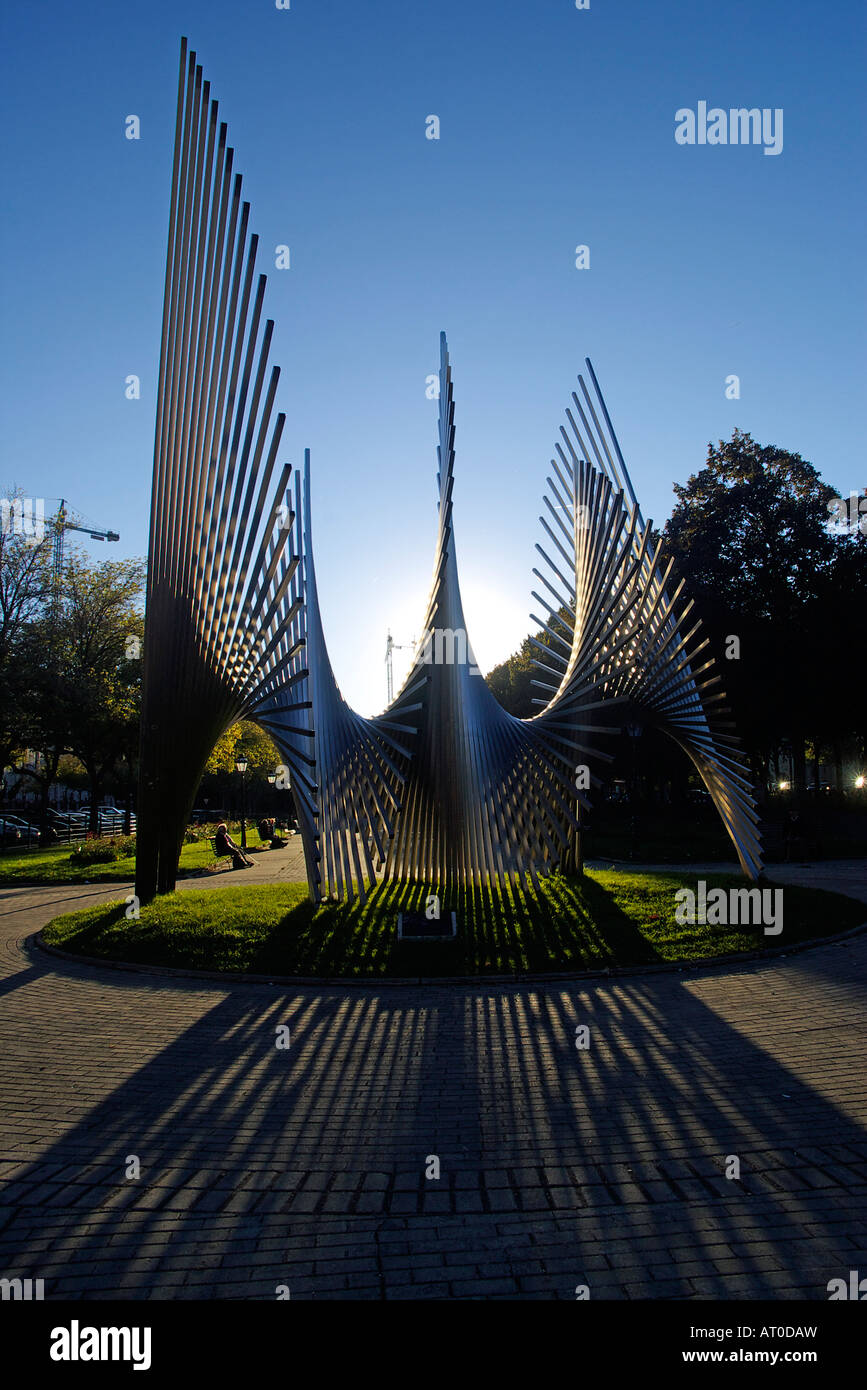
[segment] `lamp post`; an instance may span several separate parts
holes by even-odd
[[[245,791],[245,775],[248,764],[247,758],[242,754],[236,757],[235,765],[241,780],[241,847],[245,852],[247,848],[246,833],[246,814]]]
[[[131,835],[132,797],[132,756],[128,752],[121,756],[121,761],[125,766],[125,804],[123,826],[123,834],[128,837]]]
[[[631,788],[630,803],[631,807],[630,828],[631,843],[630,848],[630,860],[634,861],[637,856],[637,830],[638,826],[637,815],[637,752],[638,740],[644,731],[641,724],[633,722],[626,726],[626,731],[629,737],[631,752]]]

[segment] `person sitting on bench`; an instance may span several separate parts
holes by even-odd
[[[258,826],[258,830],[261,841],[269,844],[271,848],[279,848],[284,846],[286,841],[276,834],[274,818],[263,817]]]
[[[252,867],[252,861],[245,855],[243,851],[230,837],[225,823],[220,823],[217,827],[214,842],[214,850],[217,857],[231,856],[234,868]]]

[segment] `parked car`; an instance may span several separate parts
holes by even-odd
[[[197,808],[192,811],[190,817],[190,824],[194,826],[220,822],[229,820],[228,814],[225,810],[218,808]]]
[[[11,821],[4,818],[0,818],[0,846],[8,848],[16,846],[21,843],[21,833],[19,828]]]
[[[18,828],[22,842],[29,844],[38,842],[39,834],[39,827],[15,815],[8,815],[3,817],[5,823],[10,824]]]
[[[49,823],[63,840],[71,838],[83,838],[90,833],[90,810],[79,808],[74,811],[60,812],[50,808],[47,813]],[[98,808],[97,815],[97,832],[103,836],[117,836],[124,832],[126,812],[118,807],[107,806]],[[130,831],[134,834],[136,827],[136,815],[130,814]]]

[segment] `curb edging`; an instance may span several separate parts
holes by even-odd
[[[822,946],[841,944],[867,931],[866,920],[847,931],[792,944],[709,957],[695,962],[667,962],[641,966],[606,967],[601,969],[559,972],[518,972],[496,975],[347,977],[337,976],[266,975],[233,971],[209,971],[114,960],[69,952],[44,942],[41,928],[24,939],[24,948],[29,952],[36,950],[71,963],[173,979],[187,979],[221,983],[262,984],[278,987],[289,986],[354,987],[359,988],[445,986],[518,985],[586,980],[600,983],[615,979],[658,974],[693,973],[734,965],[749,965],[768,960],[780,959]]]

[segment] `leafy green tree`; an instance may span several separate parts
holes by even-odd
[[[12,762],[26,747],[24,717],[28,704],[29,685],[30,631],[43,615],[51,592],[51,529],[47,526],[41,538],[16,531],[10,506],[4,512],[4,524],[0,525],[0,770]],[[9,489],[6,499],[9,504],[20,499],[20,489]]]
[[[206,765],[206,772],[227,774],[235,772],[235,760],[241,752],[248,760],[250,774],[265,777],[274,770],[281,760],[279,752],[268,734],[253,722],[244,720],[231,725],[217,742]]]
[[[677,505],[663,531],[663,546],[675,558],[680,575],[687,579],[691,593],[708,609],[736,613],[752,620],[777,623],[791,621],[820,590],[821,580],[833,570],[838,542],[829,529],[828,503],[837,493],[823,481],[813,465],[779,447],[758,445],[751,436],[736,429],[731,440],[708,446],[707,464],[684,485],[674,484]]]
[[[39,791],[39,821],[44,824],[49,798],[50,788],[57,779],[59,764],[67,748],[68,734],[67,700],[61,674],[61,662],[56,643],[56,632],[49,617],[44,616],[28,627],[21,640],[21,653],[27,671],[26,692],[20,708],[18,725],[21,750],[27,749],[38,755],[36,764],[15,765]]]
[[[796,783],[805,784],[805,748],[808,737],[818,743],[851,722],[852,679],[836,662],[838,681],[828,679],[832,657],[834,616],[849,587],[863,590],[865,546],[855,536],[833,534],[828,504],[837,494],[812,465],[796,453],[758,444],[749,434],[735,429],[731,440],[709,445],[705,467],[674,488],[677,504],[661,535],[663,551],[674,557],[676,568],[705,623],[739,730],[753,757],[755,776],[764,783],[770,760],[783,738],[792,744]],[[739,639],[738,659],[726,657],[738,650],[728,639]]]
[[[121,757],[129,757],[140,715],[142,618],[141,605],[144,589],[144,565],[139,561],[106,561],[94,566],[78,555],[70,557],[65,571],[61,612],[50,620],[54,653],[59,660],[58,727],[63,730],[62,748],[78,757],[87,771],[90,793],[90,826],[96,831],[98,808],[106,778]]]
[[[486,678],[489,687],[501,705],[510,713],[521,718],[531,717],[539,708],[532,705],[533,696],[541,693],[529,683],[534,678],[533,651],[529,638],[525,638],[518,651],[492,670]]]
[[[806,749],[829,753],[840,768],[844,742],[857,737],[863,751],[867,734],[867,707],[857,675],[867,600],[867,537],[857,525],[835,526],[829,505],[838,494],[801,455],[758,443],[748,434],[737,429],[730,440],[709,445],[705,467],[674,489],[678,503],[658,538],[702,619],[739,732],[751,758],[757,783],[764,785],[771,760],[785,741],[792,746],[796,783],[806,785]],[[490,672],[487,683],[507,710],[523,718],[535,713],[533,678],[534,647],[527,637],[517,652]],[[550,647],[548,634],[536,633],[537,640]]]
[[[535,679],[539,679],[541,674],[537,669],[535,663],[537,659],[545,662],[545,657],[534,644],[550,649],[556,646],[559,655],[563,655],[562,649],[543,628],[524,639],[518,651],[493,669],[486,678],[487,684],[501,705],[510,713],[519,718],[530,718],[539,712],[540,706],[532,702],[545,697],[545,692],[531,683]],[[570,640],[566,628],[553,620],[549,625],[559,632],[564,641]],[[550,682],[554,679],[545,675],[545,679]],[[566,610],[561,610],[561,618]]]
[[[246,802],[248,815],[254,811],[268,791],[267,778],[283,760],[267,732],[251,721],[243,720],[232,724],[216,743],[206,766],[201,789],[209,799],[213,796],[225,807],[235,807],[235,813],[239,815],[241,806],[240,785],[235,766],[236,758],[241,754],[247,758],[249,768],[245,774]],[[197,801],[201,802],[201,794],[197,792]]]

